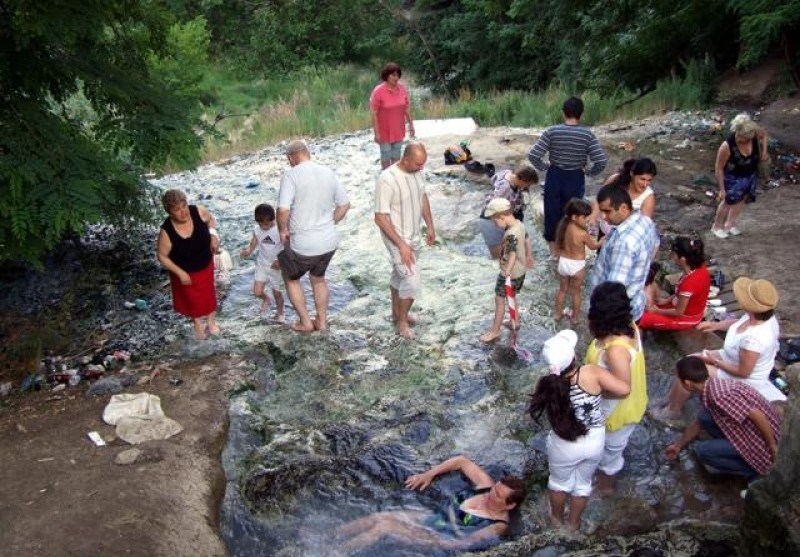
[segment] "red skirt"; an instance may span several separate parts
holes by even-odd
[[[213,258],[205,269],[195,272],[188,273],[191,278],[191,284],[183,285],[177,275],[170,271],[170,279],[174,308],[179,314],[194,318],[207,316],[217,309]]]

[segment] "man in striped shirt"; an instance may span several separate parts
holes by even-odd
[[[627,190],[614,185],[606,185],[599,190],[597,196],[598,206],[606,221],[616,226],[606,238],[598,254],[589,279],[589,287],[593,289],[604,282],[618,282],[624,285],[631,301],[632,317],[637,322],[645,311],[645,284],[651,261],[660,241],[656,226],[649,217],[633,212],[631,199]]]
[[[408,339],[415,338],[411,327],[416,320],[409,313],[414,300],[420,294],[421,286],[418,267],[416,263],[422,241],[421,220],[425,221],[427,246],[434,245],[435,233],[431,210],[425,188],[423,169],[427,159],[427,153],[423,143],[410,142],[406,147],[400,160],[383,171],[378,178],[375,195],[375,211],[374,218],[389,253],[392,266],[392,274],[390,282],[392,317],[399,335]]]
[[[546,129],[532,147],[527,157],[535,168],[546,173],[544,204],[544,238],[549,243],[551,258],[556,258],[555,233],[557,226],[563,215],[563,208],[572,197],[583,198],[585,191],[585,175],[594,176],[603,171],[607,164],[608,158],[593,132],[579,123],[584,109],[582,99],[570,96],[563,104],[564,123]],[[549,153],[549,161],[542,160],[546,153]],[[592,164],[587,168],[587,160]]]
[[[698,356],[687,356],[678,361],[676,365],[678,378],[686,389],[699,394],[703,407],[696,421],[686,429],[680,438],[665,449],[666,458],[673,461],[683,448],[704,430],[711,435],[712,439],[696,442],[694,449],[699,461],[723,473],[743,476],[750,480],[767,473],[774,463],[780,436],[779,418],[767,400],[751,386],[742,381],[710,378],[705,364]]]

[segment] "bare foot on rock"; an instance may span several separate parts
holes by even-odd
[[[415,334],[413,330],[409,326],[408,322],[401,322],[403,323],[398,323],[397,327],[397,331],[398,335],[406,339],[411,340],[415,339]]]
[[[296,321],[291,325],[291,329],[297,332],[305,333],[309,333],[315,330],[313,323],[309,321],[307,324],[304,324],[300,321]]]
[[[480,336],[480,341],[487,344],[492,343],[498,340],[501,336],[501,331],[496,331],[491,330]]]

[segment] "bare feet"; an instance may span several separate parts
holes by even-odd
[[[304,324],[300,321],[296,321],[291,325],[291,329],[297,332],[307,333],[315,331],[313,323],[309,321],[307,324]]]
[[[414,314],[410,313],[406,315],[406,321],[409,326],[413,326],[417,325],[420,321],[419,315]],[[392,316],[392,320],[396,325],[398,322],[398,318]]]
[[[519,328],[519,323],[515,326],[510,319],[507,319],[503,321],[503,326],[513,331],[518,331],[520,327]]]
[[[198,327],[196,324],[194,327],[194,334],[196,339],[199,340],[205,340],[207,337],[206,328],[202,325]]]
[[[215,323],[211,323],[207,326],[207,330],[209,334],[213,336],[217,336],[220,334],[220,330],[219,326]]]
[[[498,340],[501,336],[501,332],[499,331],[490,330],[480,336],[480,341],[487,344],[492,343]]]
[[[397,322],[397,331],[398,335],[406,339],[411,340],[415,339],[415,333],[410,327],[409,322]]]
[[[314,317],[313,324],[314,330],[323,332],[328,330],[327,329],[327,324],[326,320],[322,320],[318,317]]]
[[[285,322],[285,314],[283,313],[276,313],[273,318],[274,321],[279,324],[284,324]]]

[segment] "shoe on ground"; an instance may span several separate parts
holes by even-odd
[[[726,231],[729,236],[737,236],[741,234],[741,230],[736,227],[731,227]]]
[[[728,232],[722,229],[718,229],[712,228],[711,231],[717,238],[724,239],[728,238],[729,236]]]

